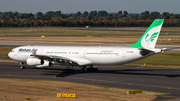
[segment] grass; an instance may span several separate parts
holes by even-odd
[[[1,35],[0,40],[7,41],[35,41],[54,42],[66,42],[93,43],[109,43],[128,44],[133,44],[138,41],[147,28],[147,27],[100,27],[95,27],[89,28],[93,30],[82,30],[86,28],[84,27],[49,27],[51,28],[45,27],[41,27],[37,28],[0,28],[0,37]],[[159,38],[157,44],[160,45],[180,45],[180,30],[179,32],[180,27],[163,27]],[[68,36],[64,37],[62,36],[64,35],[85,35],[80,37],[78,36],[74,37]],[[106,31],[107,30],[124,30],[122,31]],[[46,36],[45,38],[41,38],[40,36]],[[108,36],[110,35],[118,35],[116,36]],[[103,29],[101,30],[95,30],[97,29]],[[87,36],[93,36],[91,37],[85,37]],[[103,30],[104,28],[105,30],[104,32]],[[138,32],[141,31],[143,32]],[[167,32],[170,31],[172,32]],[[61,36],[58,35],[63,35]]]
[[[161,53],[154,55],[151,56],[141,60],[130,63],[128,64],[135,65],[144,65],[145,62],[146,64],[146,66],[171,66],[180,67],[180,61],[179,59],[180,55],[180,51],[172,51],[168,52],[169,51],[162,53]]]
[[[16,47],[5,47],[7,46],[3,47],[1,45],[0,50],[0,58],[9,58],[8,55],[9,52],[14,48]]]
[[[3,38],[5,42],[6,41],[29,41],[44,42],[71,42],[86,43],[120,43],[118,44],[132,43],[136,41],[136,38],[129,37],[123,38],[125,37],[120,38],[112,37],[42,37],[44,38],[40,37],[0,37],[0,39]],[[128,42],[126,40],[132,40]]]
[[[94,27],[90,28],[91,30],[82,30],[86,28],[84,27],[66,27],[49,27],[51,28],[45,27],[42,27],[38,28],[0,28],[0,36],[33,36],[50,35],[112,35],[110,34],[117,35],[127,35],[131,34],[131,35],[135,34],[139,34],[141,36],[145,31],[148,27],[115,27]],[[161,34],[165,34],[167,30],[168,31],[174,31],[174,32],[170,32],[170,34],[174,33],[179,34],[180,32],[175,32],[177,31],[179,31],[179,27],[163,27],[162,30],[163,31],[166,31]],[[101,31],[104,29],[107,30],[128,30],[126,31]],[[94,29],[102,29],[102,30],[93,30]],[[143,32],[138,32],[141,31]]]
[[[104,29],[113,30],[111,29],[116,30],[140,30],[144,31],[149,27],[91,27],[91,29]],[[180,27],[162,27],[162,31],[176,31],[180,31],[179,28],[180,30]]]
[[[42,37],[38,36],[40,37],[0,37],[0,39],[4,39],[1,41],[27,41],[44,42],[70,42],[87,43],[108,43],[125,44],[133,44],[135,43],[139,40],[140,36],[105,36],[101,37],[97,36],[99,37],[94,36],[90,37],[62,37],[64,36],[60,37],[59,36],[53,37]],[[167,35],[165,36],[160,36],[157,42],[158,45],[180,45],[180,36],[176,35]]]
[[[1,82],[0,89],[0,99],[3,99],[5,95],[6,95],[9,100],[24,101],[26,97],[30,97],[32,101],[57,101],[61,100],[66,101],[128,101],[133,99],[133,101],[150,101],[156,98],[156,95],[162,95],[162,93],[160,93],[145,91],[141,94],[127,95],[127,91],[132,89],[114,88],[115,87],[101,86],[87,84],[77,83],[68,82],[60,81],[43,80],[23,79],[12,79],[0,78],[0,84]],[[76,94],[76,97],[78,98],[58,98],[56,97],[57,93],[63,93],[72,94]]]
[[[127,44],[133,44],[138,41],[147,28],[148,27],[116,27],[118,28],[112,27],[96,27],[90,28],[91,30],[81,30],[86,28],[82,27],[84,28],[74,27],[65,27],[59,28],[61,27],[49,27],[51,28],[45,27],[41,27],[39,28],[0,28],[0,40],[5,41],[34,41],[53,42],[66,42],[93,43],[108,43]],[[180,29],[180,27],[164,27],[163,26],[162,31],[159,37],[157,44],[160,45],[180,45],[180,31],[177,29]],[[83,36],[75,36],[77,37],[68,36],[64,37],[63,35],[85,35]],[[122,31],[101,31],[104,29],[107,30],[124,30]],[[46,36],[45,38],[41,38],[40,36]],[[94,29],[102,29],[102,30],[93,30]],[[108,36],[110,35],[118,35],[116,36]],[[91,37],[85,37],[87,36],[93,36]],[[143,32],[138,32],[141,31]],[[167,32],[170,31],[172,32]],[[58,36],[61,35],[63,36]]]
[[[13,28],[9,29],[11,28],[0,29],[0,36],[34,36],[49,35],[102,35],[117,34],[127,34],[130,32],[122,31],[124,32],[110,31],[104,31],[88,30],[83,30],[79,29],[78,31],[78,28],[52,28],[48,29],[47,27],[43,28]]]

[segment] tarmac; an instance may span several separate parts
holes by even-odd
[[[46,68],[37,68],[33,66],[26,66],[26,69],[20,69],[20,65],[16,63],[0,63],[0,77],[3,78],[14,78],[35,79],[54,80],[61,81],[76,82],[80,83],[91,84],[107,86],[132,89],[145,90],[149,91],[167,93],[168,95],[159,96],[153,101],[175,101],[180,100],[180,70],[179,68],[155,67],[147,67],[131,65],[109,66],[96,66],[99,70],[99,72],[95,73],[92,72],[88,73],[81,73],[78,67],[74,67],[75,71],[75,73],[63,73],[64,66],[54,66]]]

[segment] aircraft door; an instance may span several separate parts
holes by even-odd
[[[122,53],[122,58],[126,58],[126,56],[127,50],[123,50]]]
[[[44,49],[42,47],[39,52],[41,54],[43,54]]]
[[[86,49],[83,54],[83,57],[86,57],[86,51],[87,53]]]

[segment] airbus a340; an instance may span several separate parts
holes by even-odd
[[[162,26],[164,21],[164,19],[155,19],[148,29],[146,31],[142,36],[134,45],[127,47],[82,47],[62,46],[23,46],[12,49],[12,51],[7,55],[12,59],[20,62],[22,70],[23,69],[25,68],[24,63],[27,63],[27,65],[34,65],[37,67],[45,67],[55,65],[62,65],[66,66],[65,72],[74,72],[74,69],[69,68],[72,66],[79,66],[82,72],[89,71],[98,71],[98,69],[97,68],[93,68],[93,65],[118,65],[127,63],[135,61],[161,52],[165,50],[166,49],[159,49],[155,48],[156,43]],[[90,69],[85,67],[90,66]]]

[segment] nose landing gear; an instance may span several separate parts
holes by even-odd
[[[20,61],[21,69],[25,69],[25,66],[23,64],[25,63],[21,62]]]

